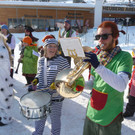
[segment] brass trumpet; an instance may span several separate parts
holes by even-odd
[[[67,69],[64,70],[57,74],[59,75],[56,76],[55,83],[57,88],[57,92],[62,96],[66,98],[73,98],[78,96],[83,92],[77,92],[73,91],[73,88],[72,88],[74,85],[75,80],[80,77],[83,77],[82,74],[89,66],[91,64],[88,62],[83,62],[83,58],[81,57],[76,57],[78,58],[74,58],[75,67],[72,70],[71,68]],[[84,53],[85,52],[93,51],[93,49],[87,46],[83,46]],[[58,88],[57,86],[58,84]]]

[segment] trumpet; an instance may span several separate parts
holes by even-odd
[[[77,92],[73,91],[73,88],[75,80],[79,78],[80,77],[82,77],[84,81],[84,79],[82,75],[83,72],[87,69],[88,69],[88,68],[90,64],[89,62],[83,62],[83,58],[82,57],[78,58],[78,57],[74,59],[75,67],[72,69],[70,68],[62,70],[61,72],[57,74],[55,81],[55,84],[57,88],[57,92],[62,96],[66,98],[73,98],[78,96],[83,92],[81,91]],[[83,46],[84,53],[85,52],[93,51],[93,49],[87,46]]]

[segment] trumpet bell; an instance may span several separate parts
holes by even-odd
[[[83,92],[81,91],[77,92],[73,91],[72,87],[70,87],[66,85],[68,81],[67,78],[68,75],[71,70],[74,70],[70,68],[67,69],[65,69],[57,74],[55,81],[55,83],[56,87],[58,83],[59,85],[59,87],[57,87],[57,92],[62,96],[66,98],[73,98],[78,96]]]

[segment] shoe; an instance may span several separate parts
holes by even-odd
[[[0,126],[4,126],[8,124],[5,124],[1,122],[0,121]]]
[[[133,117],[134,114],[127,111],[123,113],[123,116],[124,118],[129,117]]]

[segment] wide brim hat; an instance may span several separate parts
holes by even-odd
[[[25,25],[24,27],[26,31],[32,32],[35,31],[31,26]]]
[[[51,39],[46,39],[44,43],[44,46],[46,46],[50,44],[53,44],[58,45],[58,41],[56,39],[50,38]]]

